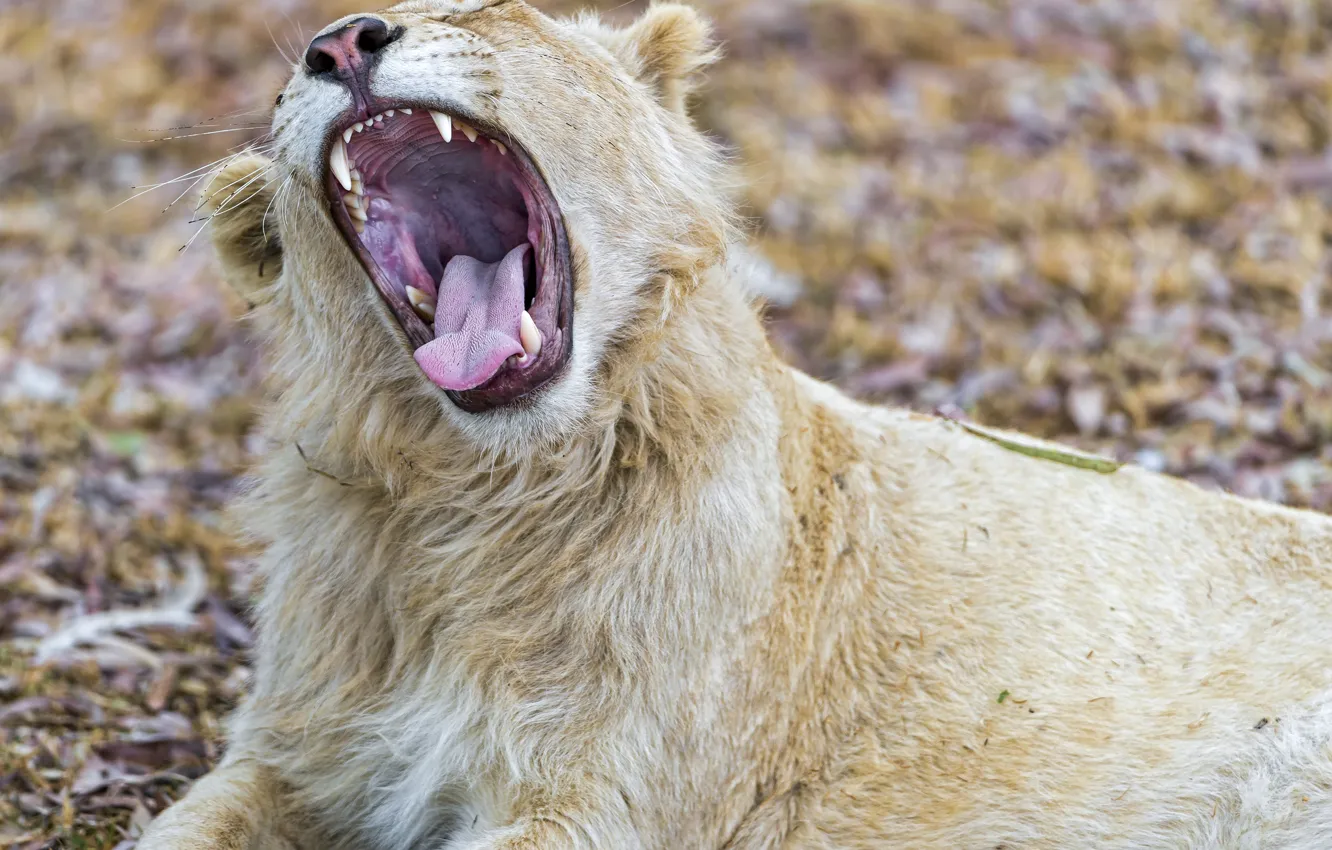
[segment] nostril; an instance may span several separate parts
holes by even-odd
[[[306,64],[310,71],[316,74],[326,74],[336,70],[337,62],[332,54],[312,48],[307,52],[306,59]]]
[[[356,44],[360,51],[367,54],[377,53],[393,41],[394,39],[386,23],[372,18],[368,24],[361,30],[356,40]]]

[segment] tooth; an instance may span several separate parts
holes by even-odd
[[[351,218],[364,222],[368,221],[368,214],[365,210],[358,208],[348,208],[348,212]]]
[[[498,141],[492,142],[502,155],[507,155],[507,148],[502,143]]]
[[[384,114],[382,113],[374,116],[373,121],[378,123],[382,123],[384,118]]]
[[[412,286],[406,286],[406,294],[411,305],[418,314],[429,321],[433,321],[436,311],[436,302],[426,293]]]
[[[413,110],[409,108],[404,108],[400,110],[404,115],[409,116],[413,114]]]
[[[354,134],[354,128],[349,127],[343,132],[343,137],[344,143],[349,143],[351,139]]]
[[[362,132],[365,128],[365,123],[359,122],[353,125],[354,130],[358,133]]]
[[[361,208],[361,195],[353,192],[344,195],[344,203],[349,207],[359,209]]]
[[[449,117],[433,110],[429,112],[445,142],[450,144],[452,140],[452,123]]]
[[[542,346],[542,337],[541,332],[528,312],[524,309],[520,321],[520,340],[526,355],[535,357],[540,354]]]
[[[352,222],[354,229],[357,234],[364,234],[366,227],[365,223],[358,219],[353,218]]]
[[[348,166],[346,144],[338,139],[332,147],[329,158],[330,170],[344,190],[350,190],[352,186],[351,174]]]
[[[471,142],[475,143],[478,135],[476,130],[466,123],[455,119],[455,123],[457,126]]]
[[[387,110],[384,114],[384,116],[390,118],[395,115],[395,110]]]

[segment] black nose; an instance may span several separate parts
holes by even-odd
[[[367,16],[355,19],[335,30],[321,34],[312,41],[304,57],[305,64],[310,73],[317,75],[344,74],[354,71],[373,59],[373,57],[398,38],[400,34],[392,31],[387,23],[379,18]]]

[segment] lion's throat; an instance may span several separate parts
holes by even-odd
[[[447,390],[464,391],[483,385],[493,377],[510,357],[524,357],[521,333],[525,289],[524,272],[526,255],[531,246],[524,244],[512,249],[500,262],[488,264],[468,256],[455,256],[449,262],[440,281],[434,324],[435,339],[415,350],[415,359],[430,381]]]

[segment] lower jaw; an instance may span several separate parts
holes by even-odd
[[[567,369],[572,353],[573,306],[572,282],[566,279],[558,282],[548,280],[545,285],[560,287],[560,291],[554,294],[554,331],[545,338],[540,352],[532,364],[524,368],[504,367],[484,384],[468,390],[445,389],[430,382],[436,389],[441,390],[453,405],[466,413],[476,415],[506,409],[519,410],[531,406],[554,384]],[[353,251],[374,282],[379,296],[404,332],[411,350],[406,355],[412,357],[416,349],[430,340],[418,341],[417,337],[423,332],[429,334],[429,329],[419,327],[416,333],[410,332],[397,314],[407,306],[394,307],[391,287],[382,284],[382,275],[372,258],[366,257],[363,249],[353,243]],[[557,239],[557,261],[561,270],[569,269],[569,251],[567,242],[561,233]],[[422,371],[422,380],[430,381]]]
[[[533,403],[552,383],[555,376],[534,384],[515,395],[503,389],[504,374],[500,374],[486,384],[474,389],[464,391],[446,390],[445,394],[455,406],[470,414],[479,414],[501,409],[520,409]]]

